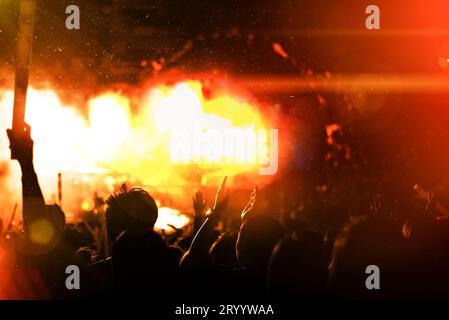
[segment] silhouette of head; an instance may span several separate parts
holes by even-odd
[[[237,238],[237,233],[230,234],[224,234],[219,237],[214,243],[211,247],[210,252],[211,257],[214,264],[219,265],[223,265],[229,267],[235,268],[239,267],[236,255],[236,250],[235,250]]]
[[[372,298],[394,296],[401,287],[400,283],[401,279],[400,275],[404,273],[402,269],[404,257],[404,240],[401,233],[401,229],[392,222],[384,219],[364,216],[352,219],[344,229],[335,242],[332,261],[330,267],[330,281],[331,289],[345,296],[352,297]],[[382,278],[382,290],[367,290],[365,282],[368,276],[366,269],[371,265],[375,265],[381,270]]]
[[[327,260],[325,254],[323,237],[315,232],[304,232],[297,240],[291,239],[286,239],[278,243],[273,252],[269,267],[268,280],[268,286],[270,293],[276,296],[305,296],[309,297],[323,292],[327,281]]]
[[[106,219],[108,232],[112,239],[114,239],[124,231],[126,231],[127,235],[141,235],[147,233],[152,230],[157,219],[158,215],[158,209],[154,200],[145,190],[138,188],[128,190],[124,184],[119,192],[112,195],[107,199]]]
[[[271,217],[266,215],[255,215],[242,225],[238,237],[236,245],[236,251],[239,264],[246,269],[258,272],[266,273],[267,268],[273,249],[277,242],[283,238],[284,234],[284,230],[278,221]]]

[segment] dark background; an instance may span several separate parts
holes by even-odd
[[[368,32],[364,26],[365,8],[370,2],[356,0],[330,1],[273,1],[261,0],[243,1],[227,0],[211,1],[201,0],[191,1],[169,0],[162,1],[140,0],[92,0],[62,1],[39,0],[34,47],[34,64],[50,67],[58,60],[67,65],[71,59],[79,58],[87,60],[96,68],[109,59],[137,69],[143,59],[166,57],[180,51],[188,41],[192,41],[192,49],[176,63],[186,68],[204,69],[223,68],[234,73],[278,73],[295,72],[289,65],[280,63],[270,46],[272,41],[282,42],[288,52],[292,52],[314,70],[323,71],[359,72],[375,64],[377,60],[382,61],[388,71],[407,72],[439,72],[437,57],[442,43],[449,38],[448,5],[439,0],[424,1],[420,0],[376,1],[381,10],[381,31]],[[0,4],[0,38],[1,48],[0,57],[11,64],[14,56],[18,0],[2,0]],[[81,13],[81,30],[66,30],[65,25],[65,8],[71,4],[79,5]],[[354,56],[367,56],[365,62],[350,60]],[[248,35],[255,39],[248,45]],[[339,33],[340,29],[351,32]]]

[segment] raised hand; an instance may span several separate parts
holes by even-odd
[[[193,205],[195,216],[201,216],[204,214],[206,207],[207,202],[204,200],[203,195],[201,191],[197,191],[193,197],[192,198]]]
[[[48,214],[44,199],[33,164],[33,147],[34,143],[31,137],[31,129],[29,125],[25,124],[23,131],[11,130],[7,130],[7,134],[10,142],[11,158],[16,160],[20,163],[22,174],[22,197],[23,211],[22,209],[25,234],[28,238],[29,234],[34,221],[43,217],[47,217]]]
[[[218,215],[222,213],[227,207],[229,198],[228,193],[226,188],[227,176],[225,176],[222,181],[217,190],[215,197],[215,201],[210,213],[212,215]]]
[[[24,131],[14,131],[10,129],[7,129],[7,133],[10,143],[11,155],[11,159],[19,160],[20,165],[31,164],[33,160],[33,147],[34,143],[31,137],[31,129],[29,125],[25,123]]]
[[[250,197],[249,201],[243,210],[241,214],[242,223],[245,223],[254,213],[254,206],[256,201],[257,193],[257,185],[255,185],[251,194]]]
[[[209,252],[211,245],[212,234],[222,212],[227,208],[228,200],[228,196],[226,190],[226,185],[227,177],[224,177],[216,192],[214,205],[207,215],[207,218],[196,233],[189,249],[180,261],[181,266],[188,265],[201,265],[204,261],[204,259],[210,259]],[[202,194],[200,198],[197,192],[194,198],[194,208],[196,203],[201,204],[199,208],[203,206]],[[199,218],[197,215],[195,219]]]

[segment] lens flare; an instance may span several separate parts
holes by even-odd
[[[30,238],[33,243],[40,245],[49,245],[56,233],[53,224],[47,219],[38,219],[31,224],[29,234],[30,232]]]

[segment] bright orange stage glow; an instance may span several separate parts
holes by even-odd
[[[247,98],[223,91],[205,97],[202,82],[190,80],[170,85],[160,85],[148,88],[138,96],[131,96],[118,92],[105,92],[89,99],[85,107],[64,105],[54,90],[38,90],[30,88],[28,94],[26,120],[31,126],[35,147],[35,166],[47,200],[55,200],[58,172],[119,175],[127,177],[132,184],[155,187],[162,186],[173,186],[182,187],[192,183],[185,176],[189,166],[181,168],[184,163],[204,172],[199,179],[212,174],[216,176],[232,176],[243,172],[256,171],[266,158],[268,150],[268,137],[259,131],[268,128],[256,106]],[[14,200],[20,202],[20,179],[18,167],[11,161],[5,129],[10,127],[13,102],[13,91],[4,89],[0,94],[0,125],[2,129],[0,141],[0,159],[8,169],[6,180]],[[92,207],[92,203],[86,200],[79,203],[80,210]],[[4,212],[9,212],[14,203],[9,203],[2,208]],[[222,140],[228,134],[235,134],[234,139]],[[244,144],[239,143],[247,137]],[[7,200],[11,194],[5,194]]]

